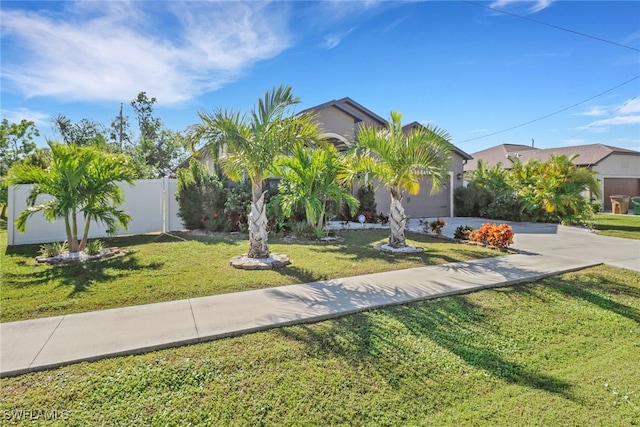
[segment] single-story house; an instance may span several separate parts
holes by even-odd
[[[586,167],[597,173],[597,178],[600,183],[600,201],[605,211],[611,211],[610,196],[615,195],[640,196],[640,152],[601,144],[593,144],[554,148],[541,149],[526,145],[512,144],[502,144],[472,154],[473,159],[464,166],[465,171],[475,170],[478,160],[482,160],[491,166],[501,163],[506,170],[512,166],[509,158],[518,158],[522,163],[534,158],[540,161],[547,161],[551,155],[579,156],[574,159],[574,164],[579,167]]]
[[[325,137],[340,150],[346,150],[356,140],[359,128],[364,125],[377,126],[383,129],[387,124],[387,120],[376,114],[350,98],[346,97],[308,108],[299,113],[312,112],[316,115],[320,127]],[[473,157],[452,145],[452,159],[448,181],[442,190],[437,193],[431,194],[431,185],[428,177],[424,179],[419,193],[415,195],[404,194],[403,203],[406,215],[413,218],[426,217],[453,216],[453,191],[462,185],[463,165]],[[376,187],[375,197],[378,212],[388,213],[390,206],[390,194],[382,185]],[[205,149],[202,149],[194,156],[211,169],[213,160]],[[402,128],[407,132],[421,125],[417,121],[406,125]],[[185,167],[190,162],[188,158],[178,167]]]

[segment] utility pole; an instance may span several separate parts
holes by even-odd
[[[119,116],[119,142],[121,150],[122,152],[123,150],[123,103],[121,103],[120,111]]]

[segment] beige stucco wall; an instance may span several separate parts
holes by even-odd
[[[593,168],[600,176],[605,177],[636,178],[640,178],[640,156],[634,155],[612,154],[606,158]]]
[[[323,109],[317,112],[318,121],[320,125],[321,130],[326,133],[336,134],[344,138],[347,142],[351,142],[355,139],[354,132],[354,118],[336,108],[331,106]]]
[[[403,206],[405,210],[405,214],[412,218],[450,217],[451,213],[451,188],[453,182],[453,190],[463,185],[463,179],[457,180],[457,174],[462,172],[464,159],[458,154],[454,152],[450,167],[451,175],[445,178],[445,184],[438,193],[431,194],[431,179],[426,177],[420,181],[420,191],[417,195],[403,194]],[[376,200],[378,211],[387,214],[390,208],[390,197],[389,192],[383,185],[377,185],[376,193]]]
[[[629,188],[626,192],[632,193],[637,192],[640,185],[637,180],[640,180],[640,156],[635,155],[613,154],[603,160],[591,169],[598,173],[597,178],[600,183],[600,201],[605,211],[611,210],[610,196],[619,191],[613,188],[608,188],[604,185],[608,183],[611,185],[618,184],[624,180]],[[626,194],[630,196],[635,196],[638,194]],[[632,181],[636,180],[635,186]]]

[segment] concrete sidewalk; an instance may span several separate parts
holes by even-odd
[[[345,278],[318,282],[185,300],[0,324],[0,376],[10,376],[88,360],[95,360],[111,356],[140,353],[152,350],[206,341],[293,324],[317,321],[368,309],[525,282],[532,282],[548,276],[581,269],[601,263],[590,259],[553,255],[519,255],[513,255]]]

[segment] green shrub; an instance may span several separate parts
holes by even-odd
[[[357,194],[357,198],[359,202],[359,207],[356,216],[357,218],[360,214],[364,214],[367,219],[367,222],[375,223],[378,220],[377,215],[377,204],[375,200],[375,191],[372,185],[368,184],[363,186],[358,189]]]
[[[88,255],[97,255],[101,254],[105,247],[104,243],[100,240],[96,239],[94,240],[88,241],[85,247],[84,252]]]
[[[228,222],[228,231],[244,231],[248,230],[248,217],[252,200],[250,182],[248,181],[227,189],[226,194],[226,200],[224,206],[224,212],[226,219]]]
[[[525,219],[523,212],[524,207],[523,202],[517,194],[513,193],[503,193],[497,195],[486,207],[481,214],[482,217],[509,221],[521,221]]]
[[[228,231],[229,226],[226,216],[216,213],[206,218],[205,218],[203,226],[205,230],[212,232]]]
[[[275,193],[275,194],[270,191],[267,195],[268,199],[265,204],[270,232],[285,232],[290,229],[289,219],[285,216],[281,207],[281,195]]]
[[[464,226],[460,225],[455,229],[454,233],[454,237],[455,239],[464,240],[469,240],[469,236],[470,234],[473,230],[473,229],[470,225]]]
[[[486,209],[493,200],[492,194],[487,190],[483,188],[472,186],[460,187],[454,190],[454,210],[455,216],[462,217],[481,217]]]
[[[223,213],[226,200],[226,193],[220,180],[217,175],[209,173],[205,166],[196,160],[192,160],[187,169],[179,169],[177,173],[177,181],[176,198],[179,203],[179,209],[178,214],[182,219],[187,229],[203,229],[207,220],[211,218],[215,215],[219,215]]]
[[[314,240],[318,238],[324,237],[324,230],[318,230],[311,224],[305,221],[302,221],[293,223],[292,231],[295,237],[299,239],[308,240]]]
[[[39,253],[43,256],[50,257],[54,257],[62,254],[68,249],[68,245],[67,240],[63,242],[56,242],[48,243],[41,245],[39,249]]]

